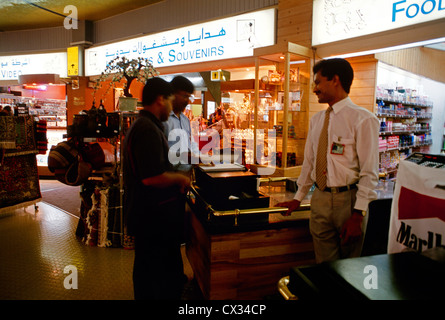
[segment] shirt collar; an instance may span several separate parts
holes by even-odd
[[[332,106],[334,113],[338,114],[337,113],[339,112],[346,106],[352,102],[349,96],[345,98],[336,103]]]
[[[143,109],[139,111],[139,116],[146,117],[153,121],[163,132],[164,128],[164,127],[162,123],[154,114],[147,110]]]
[[[181,112],[179,117],[173,112],[175,111],[171,111],[170,113],[170,117],[172,117],[172,116],[177,119],[180,119],[183,114]]]

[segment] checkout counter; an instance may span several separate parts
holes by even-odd
[[[289,275],[279,280],[278,285],[279,292],[286,300],[323,300],[330,299],[343,300],[445,300],[445,246],[441,243],[445,229],[443,219],[434,219],[433,213],[440,218],[443,211],[442,203],[435,205],[444,198],[443,194],[445,173],[445,156],[415,153],[399,164],[397,184],[394,188],[391,182],[381,182],[378,187],[378,200],[371,202],[369,208],[369,219],[361,258],[340,259],[340,260],[312,265],[291,267]],[[408,207],[402,198],[400,193],[403,188],[419,195],[415,190],[424,194],[426,201],[415,203],[411,201]],[[409,240],[400,245],[395,246],[402,229],[394,228],[403,221],[410,225],[409,229],[410,233]],[[435,230],[436,243],[424,241],[424,247],[415,246],[418,235],[429,234],[431,239],[433,234],[430,230]],[[406,218],[407,211],[416,213]]]
[[[219,166],[201,166],[194,169],[195,176],[188,198],[188,236],[186,252],[198,284],[205,299],[216,300],[234,299],[232,300],[261,299],[277,293],[277,280],[288,274],[291,267],[313,264],[315,260],[311,235],[309,230],[310,196],[305,200],[299,211],[293,212],[291,216],[282,216],[281,212],[288,211],[284,208],[274,207],[276,203],[292,199],[295,193],[286,189],[286,179],[280,178],[261,179],[256,175],[235,164]]]
[[[188,197],[188,237],[186,251],[196,279],[204,298],[211,300],[245,300],[275,298],[278,292],[286,299],[295,299],[298,292],[299,299],[343,298],[348,299],[392,299],[413,297],[415,286],[409,291],[400,290],[401,282],[409,279],[409,274],[417,268],[431,268],[432,273],[425,272],[425,277],[438,273],[438,266],[424,257],[411,253],[392,256],[386,255],[387,237],[394,183],[381,181],[377,187],[378,199],[370,203],[370,215],[361,258],[346,259],[330,263],[316,265],[309,225],[311,191],[298,209],[289,216],[280,215],[287,209],[273,206],[277,203],[292,200],[296,191],[296,179],[280,178],[261,178],[241,167],[196,167],[192,187]],[[363,290],[364,268],[368,265],[375,265],[379,271],[379,285],[390,286],[378,291]],[[388,279],[393,278],[395,274],[399,274],[392,286]]]

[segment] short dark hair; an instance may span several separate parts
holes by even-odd
[[[194,87],[193,83],[190,80],[183,76],[176,76],[171,80],[170,84],[171,83],[174,89],[174,92],[183,91],[187,92],[191,94],[193,93],[195,88]]]
[[[156,100],[158,96],[169,97],[167,96],[173,95],[173,88],[171,84],[163,79],[158,77],[154,77],[147,80],[145,85],[143,89],[142,98],[142,103],[144,106],[153,104]]]
[[[321,71],[321,75],[325,77],[330,81],[336,75],[338,75],[340,81],[343,89],[349,94],[351,85],[354,77],[354,73],[352,67],[348,61],[344,59],[340,58],[334,58],[332,59],[322,60],[318,62],[314,65],[313,69],[314,75],[320,71]]]

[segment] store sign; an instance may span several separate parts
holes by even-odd
[[[20,75],[31,74],[46,74],[50,73],[57,74],[61,77],[67,77],[67,52],[61,52],[59,53],[36,54],[12,56],[6,56],[0,57],[0,80],[18,80]]]
[[[275,40],[275,8],[260,11],[177,29],[160,33],[87,49],[85,55],[85,68],[86,76],[98,75],[105,70],[107,63],[118,56],[124,56],[130,59],[140,57],[147,58],[155,68],[180,65],[241,57],[252,56],[254,48],[273,45]]]
[[[313,5],[313,35],[312,42],[313,46],[376,33],[445,18],[445,0],[314,0]]]
[[[75,46],[67,48],[67,72],[68,76],[78,76],[79,74],[79,47]]]

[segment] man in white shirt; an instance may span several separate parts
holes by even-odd
[[[181,171],[189,171],[191,168],[191,156],[199,157],[199,149],[197,143],[191,138],[192,134],[190,119],[183,113],[185,109],[190,102],[190,100],[194,91],[194,85],[190,80],[182,76],[176,76],[170,82],[174,89],[175,98],[173,102],[173,109],[170,114],[168,120],[164,123],[165,133],[168,141],[170,152],[175,153],[170,156],[174,159],[180,158],[176,151],[184,152],[186,150],[186,155],[181,158],[183,161],[179,164],[174,164],[175,169]]]
[[[349,93],[353,78],[353,69],[345,59],[330,59],[318,62],[314,67],[314,87],[313,92],[317,95],[319,103],[328,103],[328,110],[318,112],[311,120],[305,148],[304,160],[301,173],[297,181],[298,189],[293,201],[277,204],[288,208],[287,215],[296,210],[314,183],[316,187],[311,200],[310,228],[313,239],[315,254],[317,263],[344,258],[360,256],[367,220],[366,214],[369,202],[378,197],[374,190],[378,182],[378,144],[379,122],[375,115],[365,109],[354,104],[349,97]],[[327,129],[327,139],[320,139],[325,121]],[[319,145],[323,145],[318,154]]]

